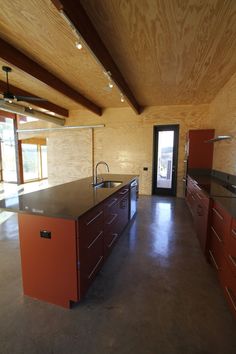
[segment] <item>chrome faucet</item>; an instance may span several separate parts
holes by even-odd
[[[98,182],[98,178],[97,174],[98,166],[102,164],[106,166],[107,168],[108,173],[109,171],[109,167],[107,163],[103,161],[100,161],[96,164],[95,169],[95,175],[93,177],[93,185],[96,185]]]

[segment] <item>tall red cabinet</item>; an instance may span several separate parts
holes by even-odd
[[[194,168],[210,169],[212,168],[213,154],[213,145],[215,144],[205,142],[209,140],[214,138],[214,129],[202,129],[200,130],[189,130],[188,134],[187,134],[185,154],[185,160],[187,164],[187,169],[196,169]]]

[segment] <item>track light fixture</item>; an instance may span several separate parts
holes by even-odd
[[[121,92],[120,94],[120,99],[122,103],[125,101],[124,96]]]

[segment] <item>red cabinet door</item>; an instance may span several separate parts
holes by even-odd
[[[212,139],[214,136],[214,129],[205,129],[203,130],[190,130],[187,137],[188,141],[188,169],[197,168],[204,168],[209,169],[212,167],[213,153],[213,144],[209,143],[206,143],[206,141]]]

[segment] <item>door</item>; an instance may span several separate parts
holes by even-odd
[[[154,148],[153,175],[153,194],[174,196],[176,195],[177,173],[178,149],[179,129],[179,125],[163,125],[159,126],[154,126]]]

